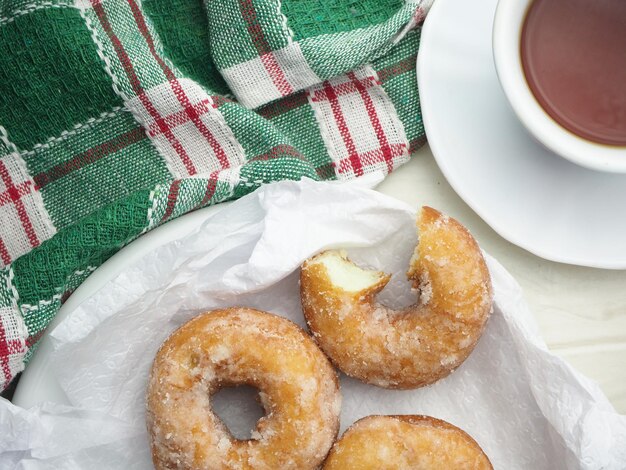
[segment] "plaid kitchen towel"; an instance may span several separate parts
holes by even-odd
[[[419,42],[420,24],[431,1],[422,0],[205,0],[34,0],[0,0],[0,390],[23,368],[44,330],[66,298],[90,273],[119,249],[150,229],[194,209],[239,197],[268,182],[286,179],[350,179],[376,170],[387,173],[407,161],[412,150],[425,143],[414,68]]]

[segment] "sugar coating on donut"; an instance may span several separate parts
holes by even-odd
[[[336,373],[322,352],[300,328],[284,318],[251,309],[240,308],[208,312],[188,322],[171,335],[160,348],[153,365],[147,393],[147,423],[151,438],[153,461],[157,469],[203,469],[222,468],[245,469],[314,469],[321,463],[335,439],[339,426],[340,398]],[[259,420],[250,440],[236,440],[212,410],[210,397],[222,387],[239,384],[252,385],[260,390],[259,398],[267,414]]]
[[[465,432],[447,422],[426,416],[369,416],[354,423],[335,444],[323,466],[323,470],[365,469],[406,470],[440,470],[455,469],[492,470],[492,466],[488,458],[477,443]]]
[[[342,252],[332,251],[324,252],[306,261],[301,270],[301,298],[305,317],[316,341],[337,367],[349,375],[371,384],[389,388],[413,388],[429,384],[447,375],[466,359],[478,341],[491,311],[492,291],[489,273],[479,247],[466,229],[456,221],[429,208],[424,208],[418,222],[420,240],[411,259],[407,276],[419,294],[418,303],[397,312],[376,302],[375,297],[389,281],[390,276],[382,272],[363,269],[355,265]]]

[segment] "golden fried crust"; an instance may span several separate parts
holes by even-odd
[[[375,297],[389,281],[390,277],[384,273],[362,270],[338,252],[324,252],[306,261],[302,266],[300,282],[303,311],[308,325],[316,341],[337,367],[347,374],[368,383],[387,388],[407,389],[426,385],[448,375],[466,359],[475,346],[483,331],[491,310],[493,294],[488,269],[476,241],[459,222],[425,206],[418,221],[419,242],[412,257],[407,275],[420,294],[418,303],[401,311],[394,311],[377,303]],[[352,285],[338,285],[340,280],[345,283],[345,272],[353,273],[357,270],[364,274],[354,276],[369,280]]]
[[[339,425],[340,399],[337,375],[328,360],[306,333],[293,323],[283,318],[249,308],[233,308],[204,313],[176,330],[159,349],[152,368],[147,394],[147,425],[149,430],[154,466],[159,469],[315,469],[322,462],[336,437]],[[266,414],[259,422],[250,440],[236,440],[211,408],[211,395],[222,387],[245,383],[258,388]]]
[[[323,466],[323,470],[447,470],[451,469],[466,470],[492,470],[493,468],[488,458],[477,443],[467,433],[447,422],[426,416],[404,415],[406,416],[368,416],[354,423],[335,444]]]

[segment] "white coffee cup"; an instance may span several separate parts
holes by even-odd
[[[618,173],[626,173],[626,147],[611,146],[592,142],[576,135],[567,130],[552,119],[535,98],[526,80],[522,64],[520,48],[522,29],[527,12],[533,0],[499,0],[495,16],[492,41],[495,65],[500,83],[516,115],[532,135],[553,152],[573,162],[585,167],[597,170]]]

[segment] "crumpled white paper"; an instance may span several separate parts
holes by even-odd
[[[394,273],[390,286],[382,293],[382,300],[393,306],[407,305],[413,298],[404,274],[416,240],[414,208],[356,184],[331,184],[306,181],[271,184],[212,215],[200,230],[157,249],[129,267],[73,312],[53,332],[55,373],[73,406],[46,403],[26,411],[4,400],[0,404],[0,469],[152,469],[144,420],[144,394],[148,372],[156,350],[169,333],[196,314],[216,307],[249,306],[280,314],[304,326],[299,300],[298,269],[304,259],[328,247],[345,247],[356,261]],[[370,414],[425,414],[444,419],[464,429],[478,441],[497,469],[626,469],[626,417],[617,414],[597,385],[548,352],[525,305],[519,285],[495,260],[488,258],[495,291],[496,306],[483,337],[467,361],[450,376],[429,387],[411,391],[388,391],[342,377],[342,431],[357,419]],[[233,428],[250,429],[249,403],[235,393],[219,407]]]

